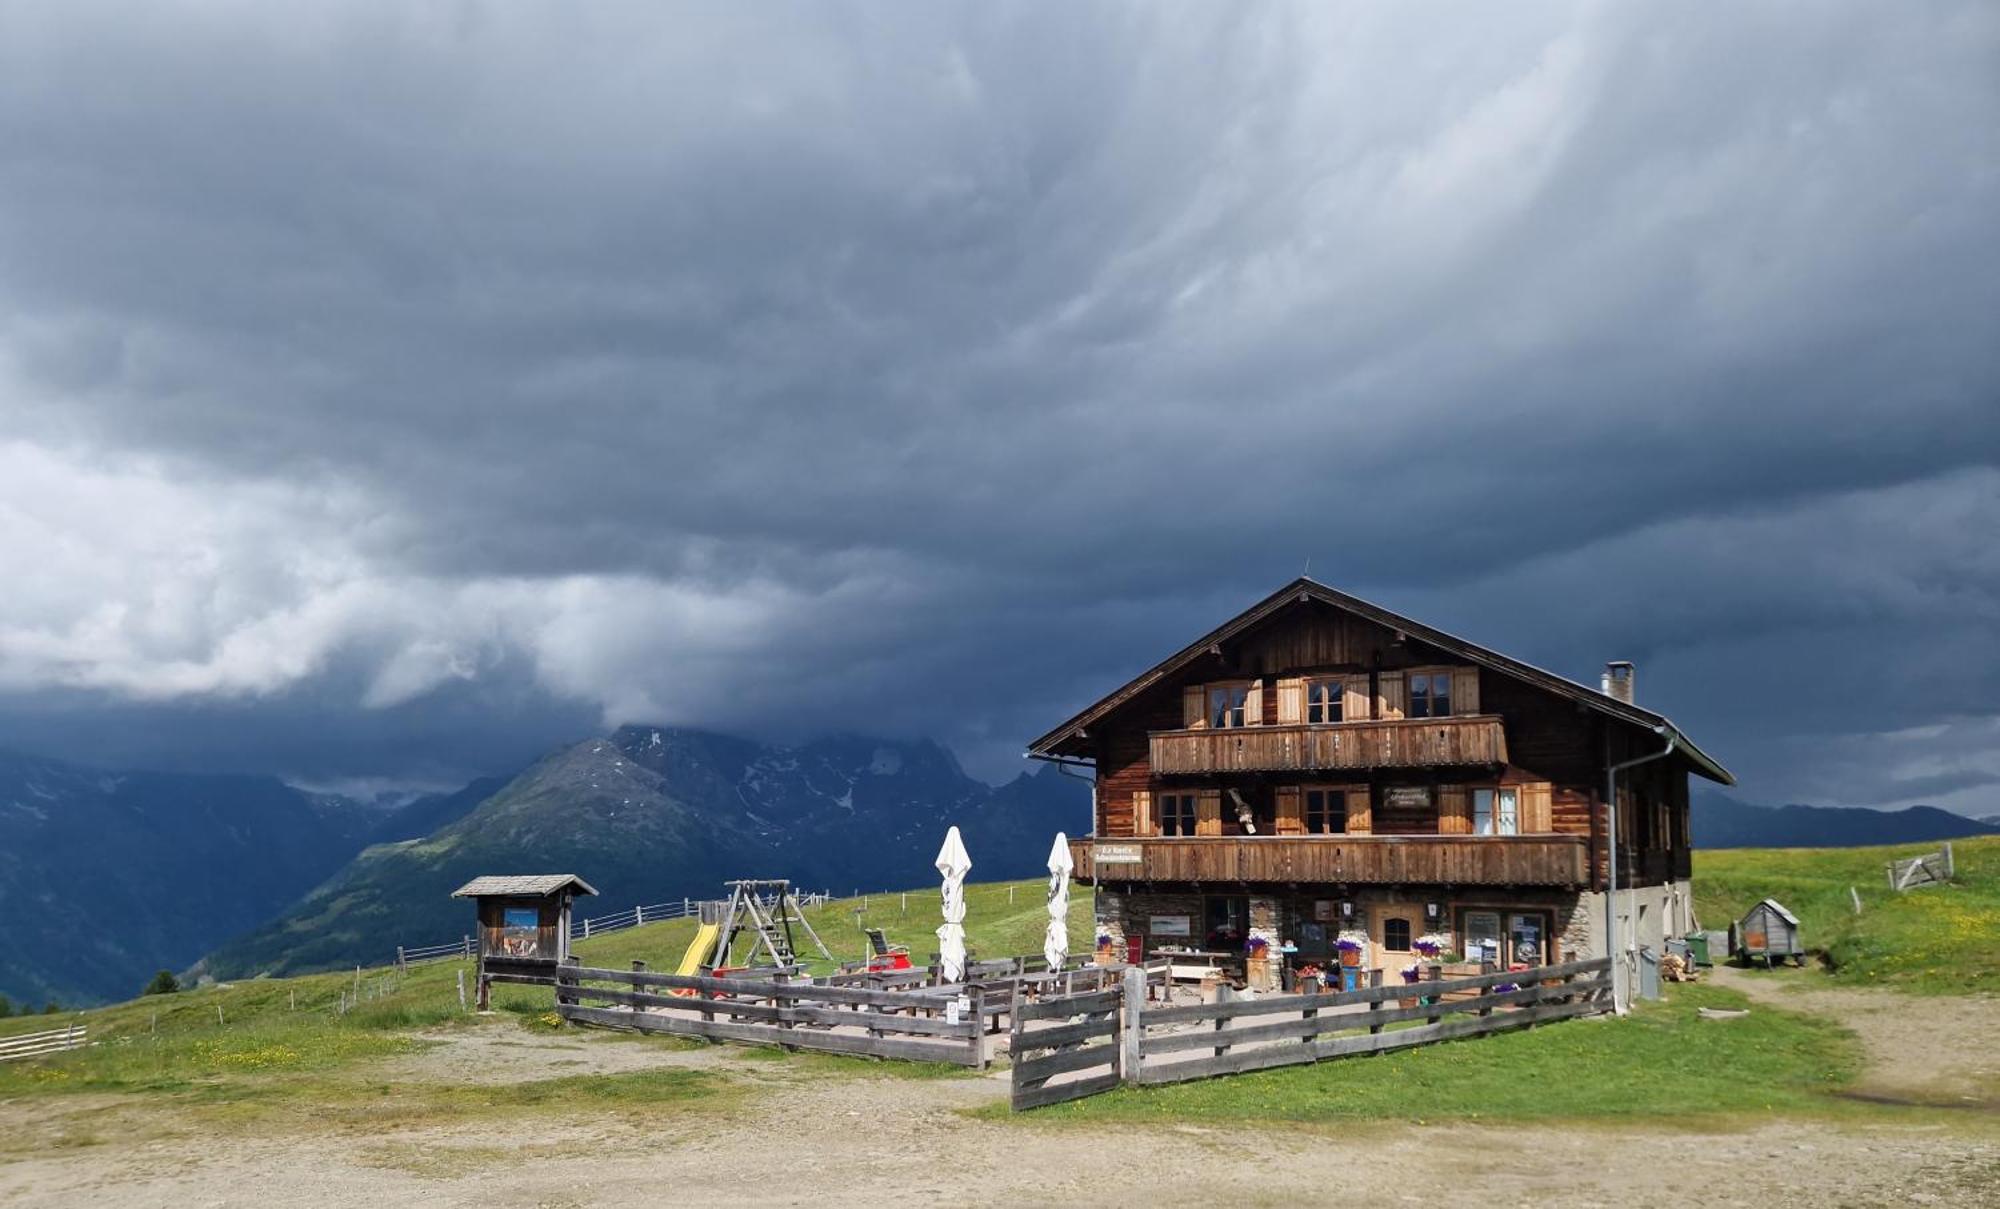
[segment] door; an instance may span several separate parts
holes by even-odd
[[[1420,924],[1422,907],[1415,905],[1390,905],[1373,907],[1371,934],[1375,968],[1391,971],[1401,970],[1415,960],[1412,943],[1422,932]]]

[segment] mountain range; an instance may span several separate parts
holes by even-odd
[[[158,968],[235,977],[382,962],[403,946],[447,941],[466,932],[471,910],[449,892],[482,872],[564,872],[580,874],[602,893],[582,910],[603,915],[641,904],[717,895],[729,878],[780,877],[838,893],[920,885],[936,879],[930,863],[948,825],[962,828],[978,881],[1039,875],[1054,831],[1089,831],[1089,786],[1046,765],[995,788],[966,774],[948,750],[934,743],[837,736],[789,748],[685,728],[629,727],[559,749],[516,776],[479,779],[458,790],[405,800],[360,799],[299,789],[272,777],[119,772],[0,752],[0,909],[10,921],[12,943],[0,957],[0,993],[17,1004],[86,1003],[128,997]],[[2000,831],[1996,824],[1925,807],[1896,811],[1750,804],[1698,790],[1690,803],[1697,847],[1798,847],[1918,842]]]
[[[834,737],[791,749],[697,730],[629,727],[555,752],[499,790],[421,838],[371,847],[276,919],[216,948],[204,969],[222,978],[384,961],[397,947],[449,940],[468,930],[471,909],[448,894],[473,876],[489,873],[565,872],[580,875],[601,893],[580,908],[587,914],[615,913],[637,905],[724,895],[727,879],[785,877],[804,887],[837,891],[911,886],[937,880],[932,862],[949,826],[959,825],[981,881],[1041,874],[1055,832],[1089,830],[1088,786],[1048,765],[997,788],[966,775],[950,752],[933,742]]]
[[[1796,804],[1774,807],[1749,804],[1719,793],[1697,790],[1690,797],[1690,831],[1695,848],[1849,847],[1921,842],[2000,833],[2000,824],[1922,805],[1892,811],[1853,807],[1824,807]]]

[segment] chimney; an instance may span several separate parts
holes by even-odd
[[[1635,704],[1635,667],[1630,661],[1609,661],[1605,666],[1601,681],[1601,691],[1606,695],[1626,704]]]

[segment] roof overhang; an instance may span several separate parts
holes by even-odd
[[[578,896],[595,895],[599,893],[580,877],[570,874],[550,874],[546,875],[489,875],[475,878],[451,894],[453,898],[502,897],[545,897],[567,890]]]
[[[1213,649],[1262,624],[1291,605],[1316,601],[1336,607],[1495,671],[1529,683],[1605,715],[1674,740],[1678,750],[1701,776],[1731,786],[1735,777],[1662,715],[1613,698],[1598,690],[1512,658],[1302,576],[1029,744],[1026,755],[1038,759],[1060,759],[1077,755],[1063,748],[1085,738],[1089,727]]]

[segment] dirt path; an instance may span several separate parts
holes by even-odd
[[[1868,1056],[1868,1067],[1855,1093],[1897,1102],[1945,1107],[1967,1106],[2000,1112],[2000,998],[1989,996],[1919,996],[1884,990],[1830,987],[1811,971],[1746,971],[1718,965],[1712,975],[1717,984],[1746,994],[1756,1002],[1837,1020],[1856,1034]]]
[[[80,1096],[0,1104],[0,1132],[35,1136],[0,1168],[0,1204],[47,1206],[380,1206],[413,1203],[493,1209],[705,1203],[874,1207],[948,1204],[1257,1205],[1360,1198],[1371,1204],[1619,1206],[2000,1205],[2000,1128],[1786,1122],[1708,1133],[1658,1127],[1515,1127],[1394,1123],[1334,1128],[1208,1127],[1198,1123],[1088,1128],[978,1119],[963,1113],[1003,1097],[1006,1078],[861,1078],[721,1047],[681,1048],[610,1036],[544,1035],[497,1028],[449,1034],[437,1048],[385,1062],[369,1081],[493,1085],[573,1074],[681,1068],[723,1074],[747,1088],[740,1101],[710,1111],[649,1113],[643,1105],[596,1112],[563,1106],[466,1125],[387,1127],[301,1123],[277,1130],[259,1117],[231,1130],[172,1122],[153,1101]]]

